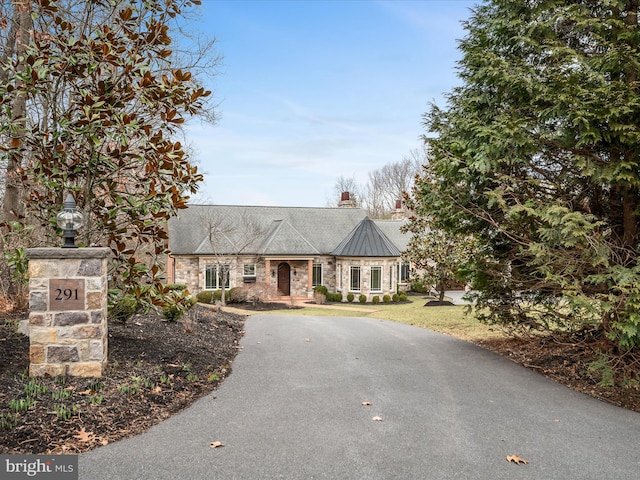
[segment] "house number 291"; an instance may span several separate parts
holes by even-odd
[[[85,310],[85,279],[74,278],[76,279],[50,279],[49,286],[49,309],[53,311]]]
[[[57,288],[55,289],[56,293],[55,299],[56,301],[75,300],[79,299],[78,293],[78,289],[64,288],[66,289]]]

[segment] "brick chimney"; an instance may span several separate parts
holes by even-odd
[[[340,208],[353,208],[355,207],[355,203],[350,197],[350,193],[348,192],[342,192],[341,197],[341,199],[337,206]]]
[[[400,200],[396,200],[395,206],[395,210],[391,212],[391,218],[394,220],[401,220],[405,218],[405,211],[402,206],[402,201]]]

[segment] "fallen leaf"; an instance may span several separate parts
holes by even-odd
[[[153,391],[154,393],[158,394],[162,392],[162,388],[160,386],[156,386]]]
[[[65,388],[65,390],[70,391],[72,391],[76,389],[76,387],[74,386],[69,386]]]
[[[94,437],[94,436],[93,432],[86,432],[85,428],[84,427],[73,437],[83,442],[89,442],[93,441]]]
[[[383,419],[379,416],[375,416],[371,419],[374,421],[383,421]]]
[[[92,393],[92,390],[90,389],[77,393],[80,395],[88,395]]]
[[[219,441],[215,441],[210,444],[210,447],[213,448],[223,447],[224,445],[223,443]]]
[[[372,404],[372,402],[367,401],[363,401],[361,404],[361,405],[366,406],[371,406]]]
[[[106,439],[102,439],[100,443],[103,446],[105,446],[109,444],[109,441]]]
[[[530,463],[526,460],[517,456],[518,455],[509,455],[511,456],[507,456],[506,459],[508,462],[512,462],[518,464],[526,464]]]

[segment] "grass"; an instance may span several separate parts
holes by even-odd
[[[479,322],[475,317],[473,312],[467,313],[468,308],[464,306],[449,306],[427,307],[423,306],[430,298],[419,295],[411,295],[408,303],[392,304],[363,304],[357,303],[331,304],[331,308],[322,307],[306,306],[301,309],[289,309],[275,310],[259,313],[266,314],[320,316],[341,316],[374,318],[404,323],[450,335],[470,341],[505,337],[500,331]]]

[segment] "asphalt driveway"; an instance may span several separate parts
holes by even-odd
[[[634,479],[639,477],[640,415],[614,407],[565,388],[496,355],[460,340],[410,326],[372,319],[255,315],[247,320],[243,348],[233,365],[233,372],[218,391],[142,435],[101,448],[80,456],[80,478],[96,480],[257,479],[595,479]],[[528,460],[528,465],[506,462],[509,454]],[[221,441],[225,446],[211,449],[211,442]]]

